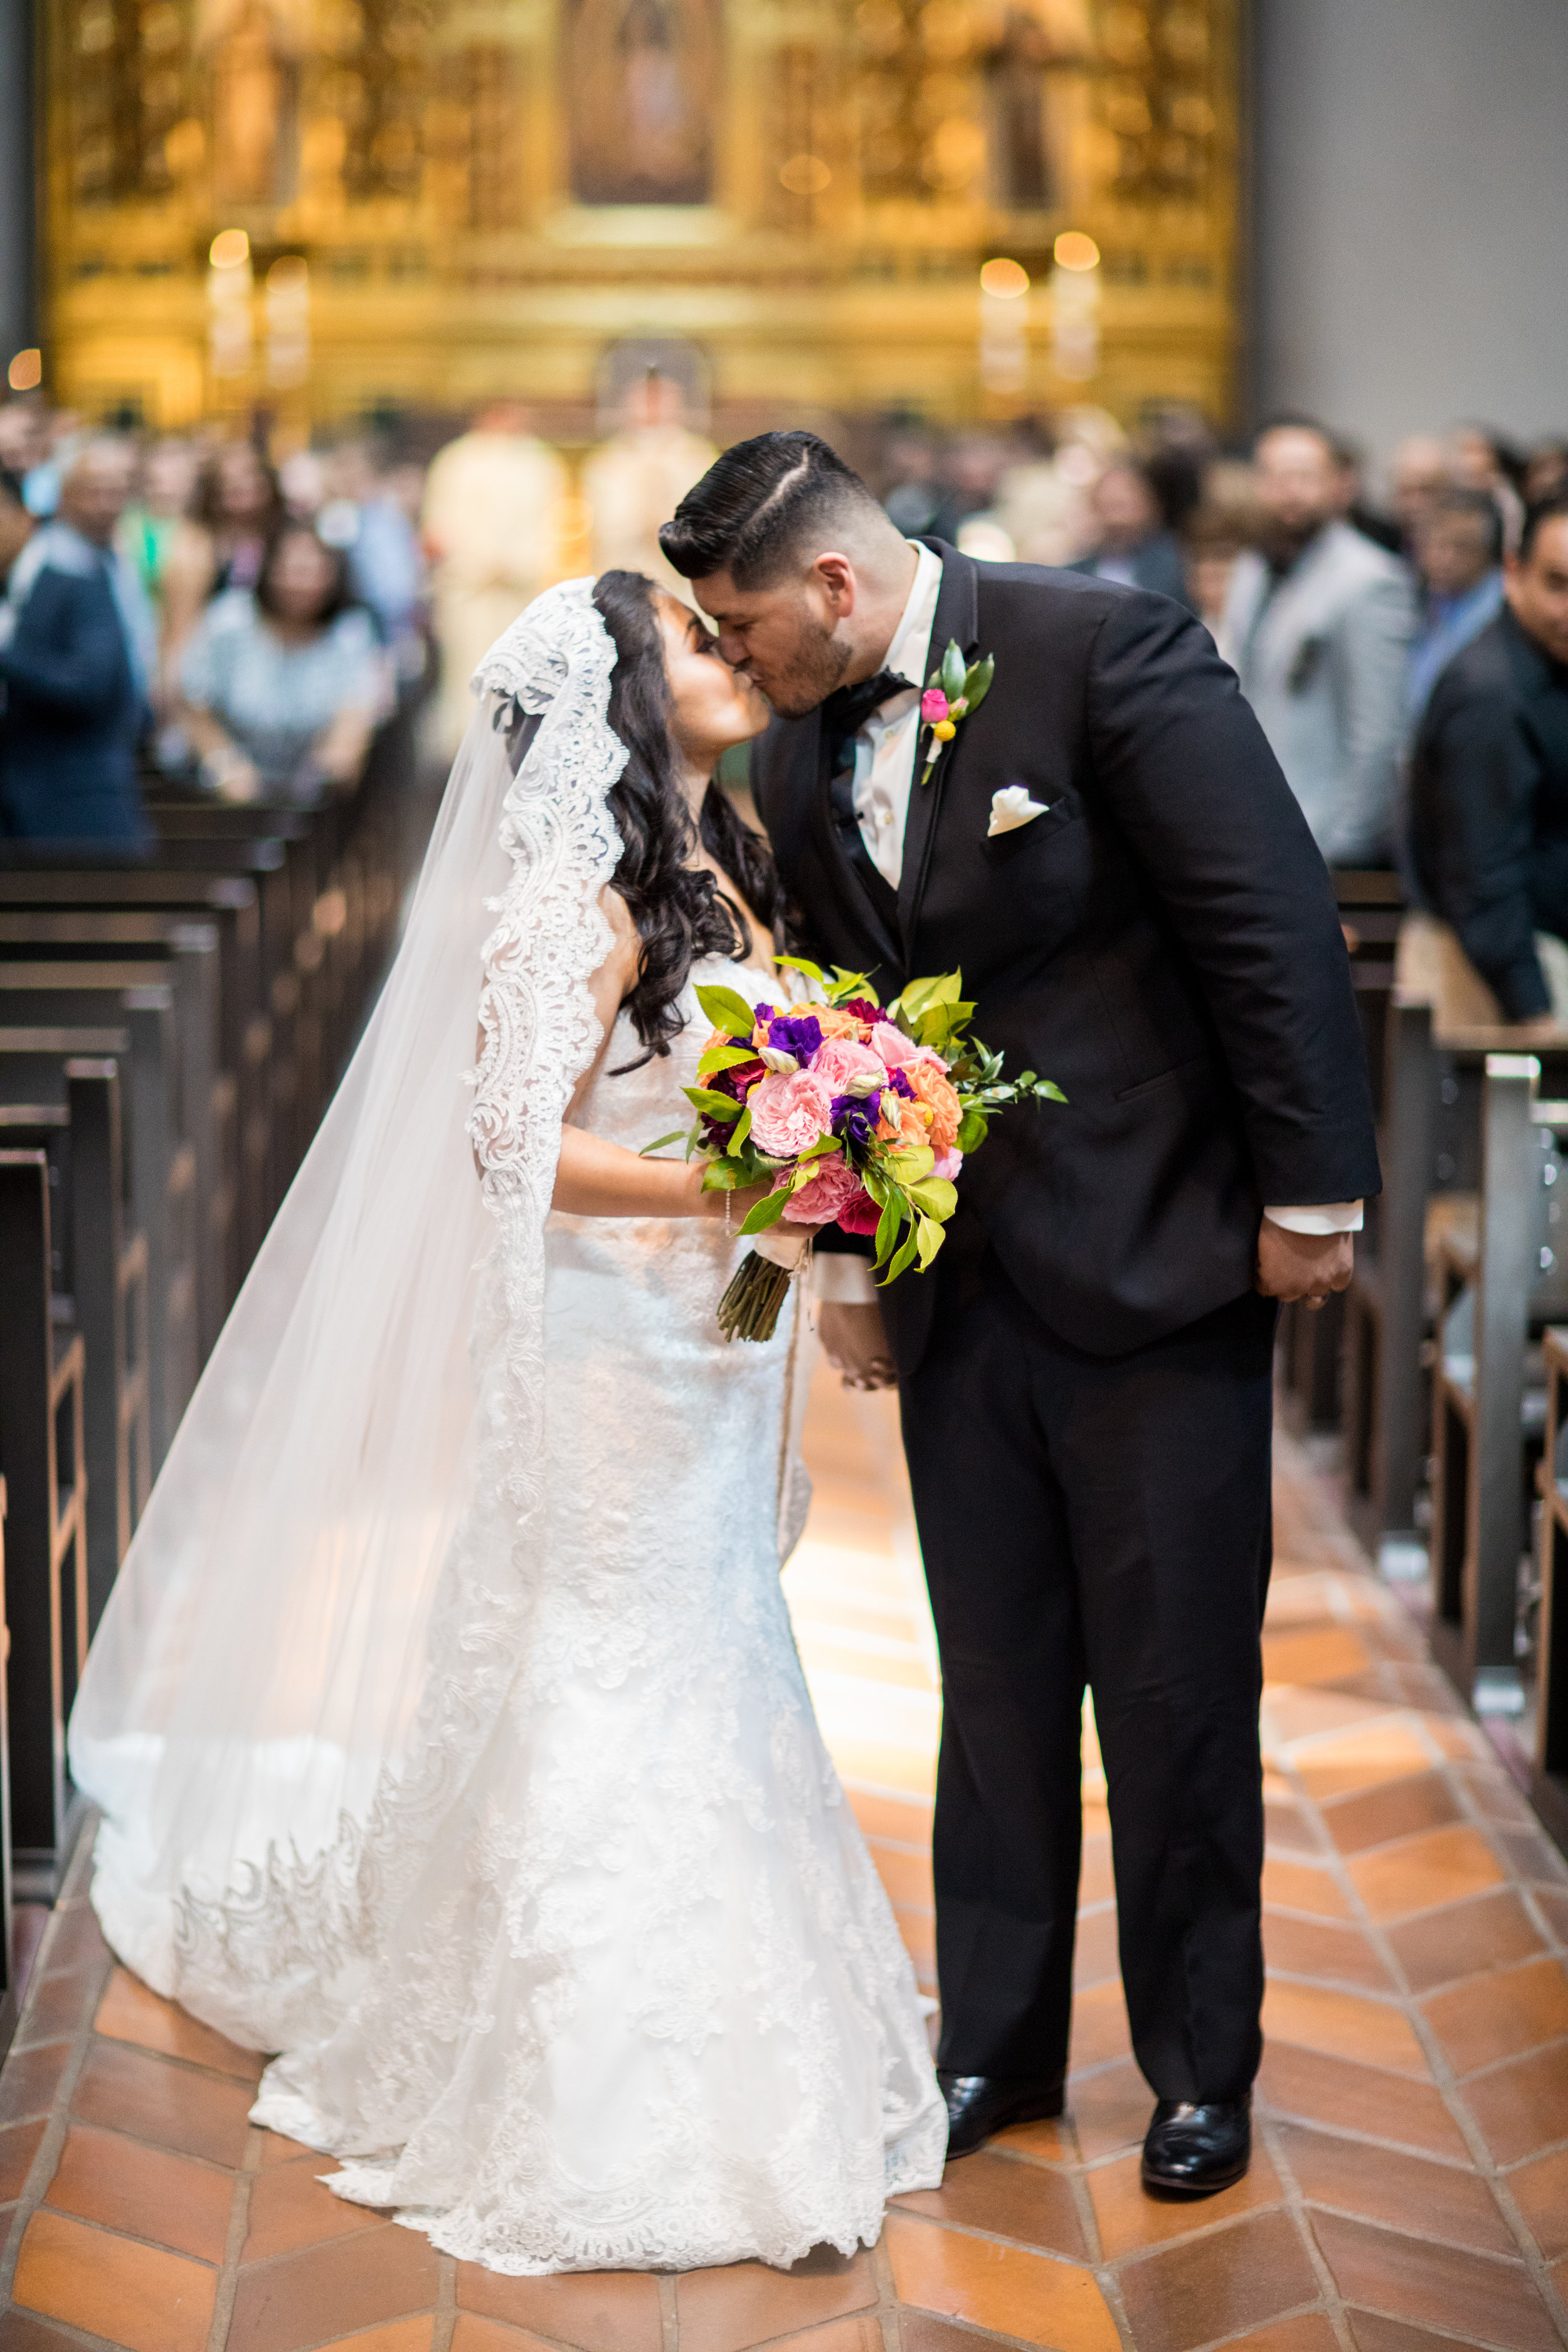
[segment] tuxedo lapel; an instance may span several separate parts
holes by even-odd
[[[924,893],[947,775],[964,741],[962,719],[955,738],[941,749],[930,783],[921,783],[927,752],[918,742],[905,831],[899,903],[901,969],[909,972],[914,933]],[[929,668],[938,668],[949,641],[956,641],[969,662],[977,653],[977,575],[975,562],[942,541],[928,541],[942,558],[942,578],[932,625]]]

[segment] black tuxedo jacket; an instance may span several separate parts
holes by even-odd
[[[992,653],[996,675],[987,701],[960,725],[928,785],[912,782],[895,927],[843,849],[831,819],[818,715],[771,725],[753,759],[754,793],[784,881],[819,960],[872,972],[888,992],[910,977],[961,969],[980,1039],[1061,1086],[1068,1102],[1005,1111],[963,1171],[951,1249],[987,1241],[1032,1309],[1063,1339],[1097,1356],[1117,1356],[1172,1332],[1250,1288],[1261,1207],[1347,1201],[1381,1189],[1363,1042],[1334,898],[1321,856],[1261,730],[1205,629],[1165,597],[1026,564],[980,564],[935,541],[944,564],[931,660],[954,637],[971,658]],[[917,1367],[929,1329],[936,1280],[910,1272],[883,1295],[900,1370]],[[987,838],[993,793],[1020,783],[1047,812],[1022,827]]]

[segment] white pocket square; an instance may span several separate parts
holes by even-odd
[[[987,837],[993,837],[1028,824],[1046,812],[1047,804],[1034,801],[1024,785],[1014,785],[998,790],[993,796]]]

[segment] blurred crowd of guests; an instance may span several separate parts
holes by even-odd
[[[295,450],[276,469],[249,440],[210,434],[116,439],[19,397],[0,409],[0,833],[34,837],[142,841],[145,780],[227,798],[313,804],[356,782],[376,728],[395,706],[424,698],[431,756],[450,758],[471,710],[467,681],[487,647],[541,588],[570,573],[625,565],[687,593],[662,561],[657,530],[717,452],[687,421],[680,388],[651,372],[626,391],[615,430],[574,470],[509,402],[489,406],[424,466],[394,441],[362,433]],[[1173,409],[1130,437],[1106,411],[1085,405],[1040,422],[946,436],[893,419],[850,448],[905,533],[945,539],[978,559],[1059,564],[1175,598],[1201,618],[1237,675],[1331,866],[1397,865],[1414,903],[1439,924],[1497,1018],[1525,1024],[1567,1016],[1568,872],[1568,440],[1521,450],[1475,426],[1409,438],[1395,453],[1380,499],[1352,443],[1310,417],[1272,419],[1245,451],[1223,449],[1192,413]]]
[[[890,430],[883,448],[883,498],[889,515],[910,534],[936,533],[979,558],[1060,564],[1175,597],[1204,620],[1257,713],[1326,860],[1333,866],[1398,866],[1414,905],[1428,919],[1422,952],[1440,965],[1458,958],[1473,1016],[1535,1027],[1568,1024],[1568,439],[1550,439],[1527,451],[1477,425],[1408,438],[1393,456],[1384,500],[1373,498],[1356,445],[1318,419],[1286,415],[1268,422],[1244,453],[1224,451],[1190,415],[1172,415],[1130,440],[1103,411],[1085,409],[1001,435],[967,435],[944,445],[914,427]]]
[[[617,428],[584,461],[576,489],[561,455],[534,435],[517,403],[495,403],[425,465],[375,435],[353,435],[294,451],[276,467],[251,440],[211,432],[148,437],[108,435],[26,397],[0,406],[0,836],[139,846],[148,839],[148,787],[309,806],[358,781],[377,727],[400,705],[427,703],[426,748],[435,761],[451,758],[472,710],[468,681],[487,648],[542,586],[572,572],[623,565],[668,576],[656,532],[717,451],[685,425],[679,389],[652,374],[627,391]]]

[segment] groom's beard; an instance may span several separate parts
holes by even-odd
[[[803,718],[816,709],[842,682],[853,657],[851,648],[827,629],[804,623],[795,646],[788,658],[770,667],[767,676],[761,675],[750,663],[742,665],[777,715],[790,719]]]

